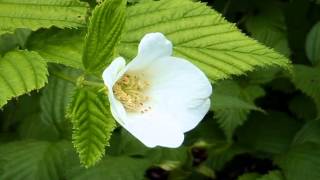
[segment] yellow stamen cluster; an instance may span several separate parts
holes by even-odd
[[[138,76],[134,75],[124,74],[122,78],[118,80],[114,86],[113,87],[113,91],[115,96],[123,105],[127,111],[132,112],[139,112],[143,113],[147,110],[144,107],[144,103],[150,98],[142,93],[148,88],[149,84],[145,81],[140,79]],[[147,108],[150,109],[150,107]]]

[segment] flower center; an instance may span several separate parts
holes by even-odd
[[[142,93],[149,87],[149,83],[139,78],[138,76],[134,75],[124,74],[122,78],[117,81],[113,87],[113,91],[115,95],[115,96],[123,105],[125,109],[129,112],[139,112],[143,113],[152,108],[150,107],[146,108],[144,107],[144,103],[150,98]]]

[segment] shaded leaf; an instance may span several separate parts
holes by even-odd
[[[315,65],[319,64],[320,60],[320,22],[316,23],[318,24],[315,24],[309,33],[307,37],[306,44],[306,51],[308,58],[313,65]]]
[[[80,167],[74,167],[67,171],[67,178],[70,180],[88,180],[86,179],[103,180],[107,179],[114,180],[142,180],[144,177],[145,170],[150,166],[150,162],[146,160],[142,159],[137,159],[124,156],[117,157],[108,157],[104,160],[99,163],[96,167],[88,169],[84,169]]]
[[[255,113],[250,116],[250,120],[241,127],[237,132],[237,137],[240,143],[246,147],[258,151],[267,153],[278,154],[284,152],[289,149],[290,146],[295,134],[301,126],[299,122],[287,116],[286,114],[277,112],[270,112],[266,115]]]
[[[293,180],[312,180],[319,179],[320,177],[320,145],[313,144],[311,143],[306,143],[308,144],[303,144],[292,147],[289,151],[276,158],[276,163],[282,168],[285,175],[286,179]]]
[[[33,180],[37,179],[46,180],[54,180],[61,179],[63,170],[64,158],[64,149],[68,147],[68,143],[64,142],[51,143],[43,141],[20,141],[16,142],[13,142],[0,146],[0,179],[29,180]]]
[[[215,112],[214,116],[217,120],[219,125],[224,131],[229,141],[232,139],[233,132],[236,128],[244,123],[247,119],[248,114],[253,110],[257,111],[261,111],[254,103],[255,99],[264,95],[264,90],[258,86],[240,87],[236,82],[230,81],[225,81],[220,83],[216,84],[214,92],[212,96],[212,105],[211,109]]]
[[[38,31],[32,35],[29,39],[27,44],[28,48],[39,53],[47,62],[62,64],[68,66],[79,69],[84,69],[81,61],[83,50],[84,35],[83,31],[79,30],[63,30],[52,29],[46,30]]]

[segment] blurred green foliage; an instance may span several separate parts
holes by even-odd
[[[12,91],[10,98],[0,99],[0,104],[14,96],[0,111],[0,180],[83,180],[87,179],[98,180],[108,179],[113,180],[167,179],[174,180],[186,179],[243,180],[320,180],[320,24],[320,0],[207,0],[207,6],[220,12],[229,21],[235,24],[244,33],[289,58],[293,65],[292,73],[277,67],[265,68],[248,68],[246,75],[230,76],[244,73],[230,72],[232,68],[226,70],[229,79],[214,79],[211,110],[197,128],[187,133],[183,146],[176,149],[158,148],[148,149],[125,130],[119,127],[114,130],[104,156],[94,167],[84,168],[72,144],[72,124],[70,118],[65,116],[67,106],[77,85],[59,78],[60,72],[76,79],[84,68],[81,62],[85,31],[83,17],[89,15],[97,3],[92,0],[87,0],[91,8],[85,13],[85,2],[79,4],[69,0],[67,8],[79,6],[72,14],[62,14],[40,24],[16,21],[17,24],[31,25],[0,36],[0,65],[7,57],[33,51],[38,53],[27,53],[25,57],[14,61],[35,61],[41,56],[37,63],[41,65],[33,71],[26,69],[5,73],[10,67],[0,67],[1,73],[13,79],[15,73],[31,79],[35,73],[46,74],[41,63],[45,60],[48,64],[49,77],[35,81],[28,81],[16,92]],[[65,22],[59,20],[60,16],[67,17],[79,13],[81,20],[73,18]],[[130,0],[127,6],[132,7],[151,0]],[[119,51],[130,56],[132,50],[120,50],[127,45],[119,43]],[[79,23],[78,30],[62,29],[56,27],[74,26]],[[126,34],[127,38],[133,41],[141,37]],[[0,93],[4,93],[4,85],[0,80]],[[0,3],[0,10],[5,5],[8,0]],[[172,5],[180,12],[178,2]],[[62,1],[57,1],[56,6],[65,5]],[[40,89],[45,81],[49,82],[44,88]],[[129,23],[142,23],[133,19]],[[22,62],[13,62],[16,67]],[[19,97],[15,97],[23,93],[28,93]],[[188,3],[180,5],[188,7]],[[95,81],[97,77],[89,77]],[[89,89],[88,94],[95,90]],[[30,10],[30,17],[34,16]],[[39,12],[41,17],[44,12]],[[205,69],[210,73],[210,68]]]

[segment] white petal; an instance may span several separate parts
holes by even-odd
[[[137,57],[132,60],[128,65],[128,68],[132,71],[139,71],[146,68],[153,62],[163,57],[171,56],[172,54],[172,43],[161,33],[149,33],[144,36],[139,45]]]
[[[110,104],[110,106],[112,114],[117,121],[122,125],[124,124],[123,120],[126,116],[126,113],[124,108],[122,104],[114,97],[113,90],[112,91],[113,86],[117,81],[125,72],[125,61],[122,57],[118,57],[107,67],[103,73],[102,77],[106,86],[107,86],[108,90],[108,96]]]
[[[138,139],[144,144],[148,147],[162,146],[163,147],[174,148],[178,147],[182,144],[184,139],[184,135],[179,126],[179,124],[174,123],[171,116],[159,108],[154,106],[154,109],[148,112],[143,114],[139,113],[128,113],[126,122],[124,126],[130,133]]]
[[[172,57],[166,57],[156,61],[150,65],[148,69],[144,71],[145,75],[148,79],[151,85],[148,93],[154,104],[161,104],[162,108],[166,108],[166,113],[173,117],[172,120],[178,122],[183,132],[186,132],[194,128],[203,118],[208,111],[210,106],[210,96],[212,92],[212,88],[208,79],[204,74],[204,73],[191,63],[184,59]]]
[[[125,69],[126,63],[125,59],[121,57],[119,57],[112,61],[112,62],[104,71],[102,75],[102,77],[106,86],[109,88],[107,89],[112,89],[112,88],[115,83],[123,74],[123,72],[121,72]]]

